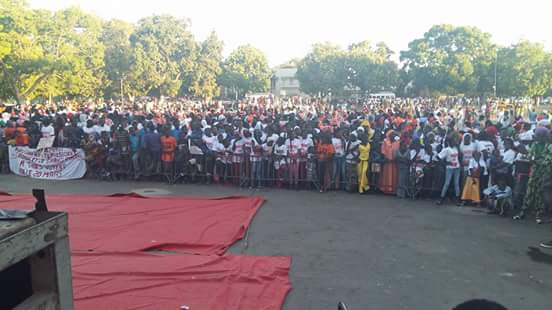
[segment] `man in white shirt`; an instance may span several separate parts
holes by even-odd
[[[501,152],[502,158],[504,163],[506,163],[510,165],[513,165],[517,154],[513,147],[513,141],[510,139],[505,139],[504,142],[504,151]]]
[[[94,126],[94,128],[97,134],[100,135],[101,135],[102,132],[106,132],[110,133],[111,131],[111,127],[105,124],[105,119],[102,118],[99,120],[99,124]]]
[[[55,131],[49,120],[47,120],[47,119],[43,121],[41,130],[42,136],[42,137],[46,138],[54,136],[55,132]]]
[[[333,172],[332,179],[335,189],[340,189],[344,180],[345,182],[345,140],[343,137],[341,130],[337,130],[334,135],[332,139],[332,145],[334,146],[335,152],[333,159]]]

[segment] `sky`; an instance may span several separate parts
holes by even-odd
[[[552,50],[552,1],[546,0],[384,0],[271,0],[155,0],[151,1],[135,0],[28,0],[32,7],[56,10],[71,6],[77,6],[104,19],[116,18],[136,23],[140,18],[154,14],[167,14],[191,20],[191,30],[197,40],[203,40],[213,29],[225,43],[225,56],[240,45],[251,44],[265,52],[272,66],[283,64],[291,59],[304,57],[314,43],[328,41],[347,47],[351,43],[367,40],[375,43],[383,41],[395,51],[397,60],[399,51],[407,49],[409,41],[421,37],[434,24],[470,25],[492,34],[494,42],[503,45],[510,45],[522,39],[543,43],[548,50]]]

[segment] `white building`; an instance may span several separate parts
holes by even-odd
[[[289,66],[282,67],[276,68],[271,80],[271,91],[274,95],[280,97],[301,95],[299,82],[296,77],[297,68]]]

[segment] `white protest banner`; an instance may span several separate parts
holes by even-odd
[[[21,176],[26,176],[38,179],[61,180],[65,180],[82,178],[86,172],[86,165],[84,151],[81,149],[74,150],[69,148],[48,148],[40,150],[23,147],[19,147],[9,146],[9,162],[10,170],[14,173]]]
[[[36,149],[39,150],[47,148],[51,148],[53,145],[55,140],[55,136],[51,136],[49,137],[44,137],[40,139],[38,145]]]

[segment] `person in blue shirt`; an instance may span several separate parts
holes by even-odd
[[[148,173],[156,174],[160,172],[161,149],[160,134],[155,130],[155,126],[151,122],[147,124],[147,130],[143,138],[144,143],[142,146],[146,151],[149,156],[149,161],[147,167]]]
[[[134,175],[134,179],[138,179],[140,175],[139,150],[140,152],[140,138],[137,133],[135,127],[130,127],[129,130],[129,141],[131,153],[131,158],[133,167]]]
[[[170,135],[174,137],[178,140],[178,139],[180,136],[181,129],[180,122],[177,118],[175,121],[174,119],[173,126],[174,128],[170,130]]]

